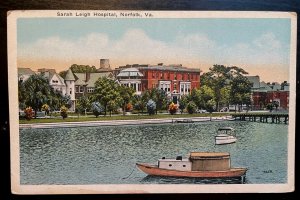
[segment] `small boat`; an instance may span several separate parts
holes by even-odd
[[[224,128],[219,128],[217,132],[217,135],[215,137],[215,143],[216,145],[225,144],[230,144],[236,142],[237,139],[233,132],[234,130],[233,128],[229,127],[222,127]]]
[[[157,164],[137,163],[136,164],[139,169],[145,173],[149,175],[157,176],[180,177],[206,178],[224,178],[241,177],[246,174],[247,169],[239,167],[237,168],[232,168],[230,162],[230,157],[229,153],[225,152],[191,152],[189,158],[183,159],[182,156],[177,156],[176,159],[169,159],[163,158],[158,160]]]

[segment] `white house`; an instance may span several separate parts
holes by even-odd
[[[135,90],[135,94],[140,95],[141,93],[141,80],[143,76],[143,74],[136,68],[128,68],[120,71],[120,72],[117,76],[117,78],[120,84],[123,85],[130,87],[131,87]]]

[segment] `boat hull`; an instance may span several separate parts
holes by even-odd
[[[237,140],[237,138],[230,136],[228,137],[216,137],[215,140],[215,144],[217,145],[224,144],[228,144],[235,143]]]
[[[140,170],[149,175],[158,176],[182,177],[205,178],[220,178],[239,177],[244,176],[247,170],[246,168],[232,168],[228,170],[222,171],[183,171],[164,169],[158,168],[158,166],[157,165],[153,165],[142,163],[136,163],[137,166]]]

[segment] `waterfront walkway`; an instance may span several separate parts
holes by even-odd
[[[221,117],[202,117],[180,118],[174,118],[152,119],[130,120],[115,120],[95,121],[73,122],[50,123],[45,123],[23,124],[19,124],[20,129],[21,128],[64,128],[83,127],[87,127],[104,126],[108,126],[129,125],[134,125],[149,124],[176,123],[183,122],[183,123],[187,121],[190,123],[195,122],[216,121],[224,121],[235,120],[230,116],[223,116]]]
[[[287,113],[236,113],[232,115],[235,120],[245,121],[248,120],[248,121],[268,123],[279,123],[283,122],[283,123],[287,124],[289,119],[289,114]]]

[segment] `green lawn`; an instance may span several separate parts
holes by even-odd
[[[78,117],[79,116],[74,115],[63,120],[62,118],[55,118],[35,119],[28,120],[22,119],[20,119],[20,124],[42,123],[50,123],[69,122],[73,122],[90,121],[94,121],[115,120],[129,120],[150,119],[171,118],[180,118],[201,117],[210,117],[224,116],[229,114],[223,113],[198,113],[196,114],[179,114],[173,115],[167,114],[147,115],[146,114],[140,115],[128,115],[122,116],[124,115],[110,116],[98,116],[98,118],[92,115],[84,116],[83,115]]]

